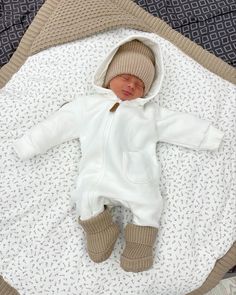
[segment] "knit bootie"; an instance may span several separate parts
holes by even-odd
[[[119,234],[119,229],[118,225],[112,222],[112,217],[110,214],[108,209],[105,209],[103,212],[96,216],[86,220],[79,220],[79,224],[82,226],[86,233],[87,241],[87,249],[89,256],[93,261],[98,263],[106,260],[111,254]]]
[[[148,269],[152,267],[153,263],[153,247],[156,237],[158,229],[154,227],[148,226],[140,226],[132,224],[128,224],[125,229],[125,235],[126,245],[124,250],[121,256],[120,264],[122,268],[126,271],[131,272],[140,272]]]

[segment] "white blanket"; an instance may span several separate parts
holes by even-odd
[[[184,54],[169,42],[156,35],[142,32],[143,35],[150,35],[159,41],[164,56],[165,77],[158,104],[174,110],[188,112],[207,120],[225,133],[219,152],[195,151],[162,143],[157,144],[157,155],[162,167],[161,190],[164,201],[164,209],[155,249],[155,260],[153,269],[142,273],[126,273],[119,267],[119,258],[124,246],[123,229],[124,225],[131,220],[131,213],[126,209],[119,207],[113,209],[114,219],[120,225],[122,232],[111,256],[108,260],[100,264],[93,263],[87,255],[84,234],[76,219],[75,208],[71,205],[70,196],[79,167],[80,147],[78,139],[65,143],[52,149],[45,154],[24,162],[18,159],[11,146],[14,140],[24,134],[26,130],[47,117],[66,101],[71,100],[82,94],[92,93],[92,76],[101,59],[115,44],[126,36],[137,31],[126,29],[118,29],[49,49],[29,58],[22,68],[0,92],[0,133],[1,137],[0,152],[1,169],[0,188],[0,272],[8,282],[18,290],[21,295],[57,294],[62,295],[102,295],[106,294],[183,295],[200,286],[206,278],[217,260],[224,255],[236,239],[235,158],[236,134],[235,86],[210,72]]]

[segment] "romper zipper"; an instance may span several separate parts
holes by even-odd
[[[101,182],[104,176],[105,170],[105,166],[106,162],[105,158],[106,152],[106,148],[108,141],[112,124],[114,117],[114,115],[113,114],[109,121],[109,123],[107,122],[104,134],[103,154],[103,159],[102,172],[100,176],[99,176],[95,185],[94,186],[94,187]],[[116,102],[111,108],[109,111],[111,112],[115,112],[117,108],[118,108],[120,104],[121,100],[119,100],[120,102]],[[94,188],[91,192],[91,194],[95,195],[95,190]],[[92,208],[91,200],[93,199],[91,196],[90,200],[90,204]]]
[[[105,173],[106,161],[106,150],[110,134],[110,132],[113,120],[114,120],[114,116],[115,115],[112,114],[108,115],[109,118],[106,123],[105,129],[103,134],[103,138],[102,155],[102,166],[100,170],[100,176],[99,174],[96,182],[92,188],[91,191],[91,195],[89,199],[89,203],[91,208],[93,208],[94,198],[96,187],[101,182],[103,178]],[[119,105],[119,104],[117,101],[110,110],[111,112],[115,112]],[[116,104],[118,104],[115,109],[116,110],[112,110],[113,108]]]

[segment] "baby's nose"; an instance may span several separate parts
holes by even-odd
[[[134,89],[135,85],[133,82],[129,82],[128,85],[130,88]]]

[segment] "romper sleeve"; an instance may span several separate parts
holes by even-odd
[[[81,98],[66,104],[59,110],[53,114],[48,118],[27,131],[25,135],[18,139],[14,141],[13,146],[14,149],[20,159],[25,160],[30,158],[38,154],[43,154],[49,149],[66,141],[79,137],[81,132],[83,109]]]
[[[201,119],[193,115],[185,113],[177,112],[167,109],[168,108],[159,107],[157,114],[157,135],[158,141],[161,141],[181,146],[188,148],[199,150],[218,150],[223,138],[224,134],[222,131],[212,126],[210,122]]]

